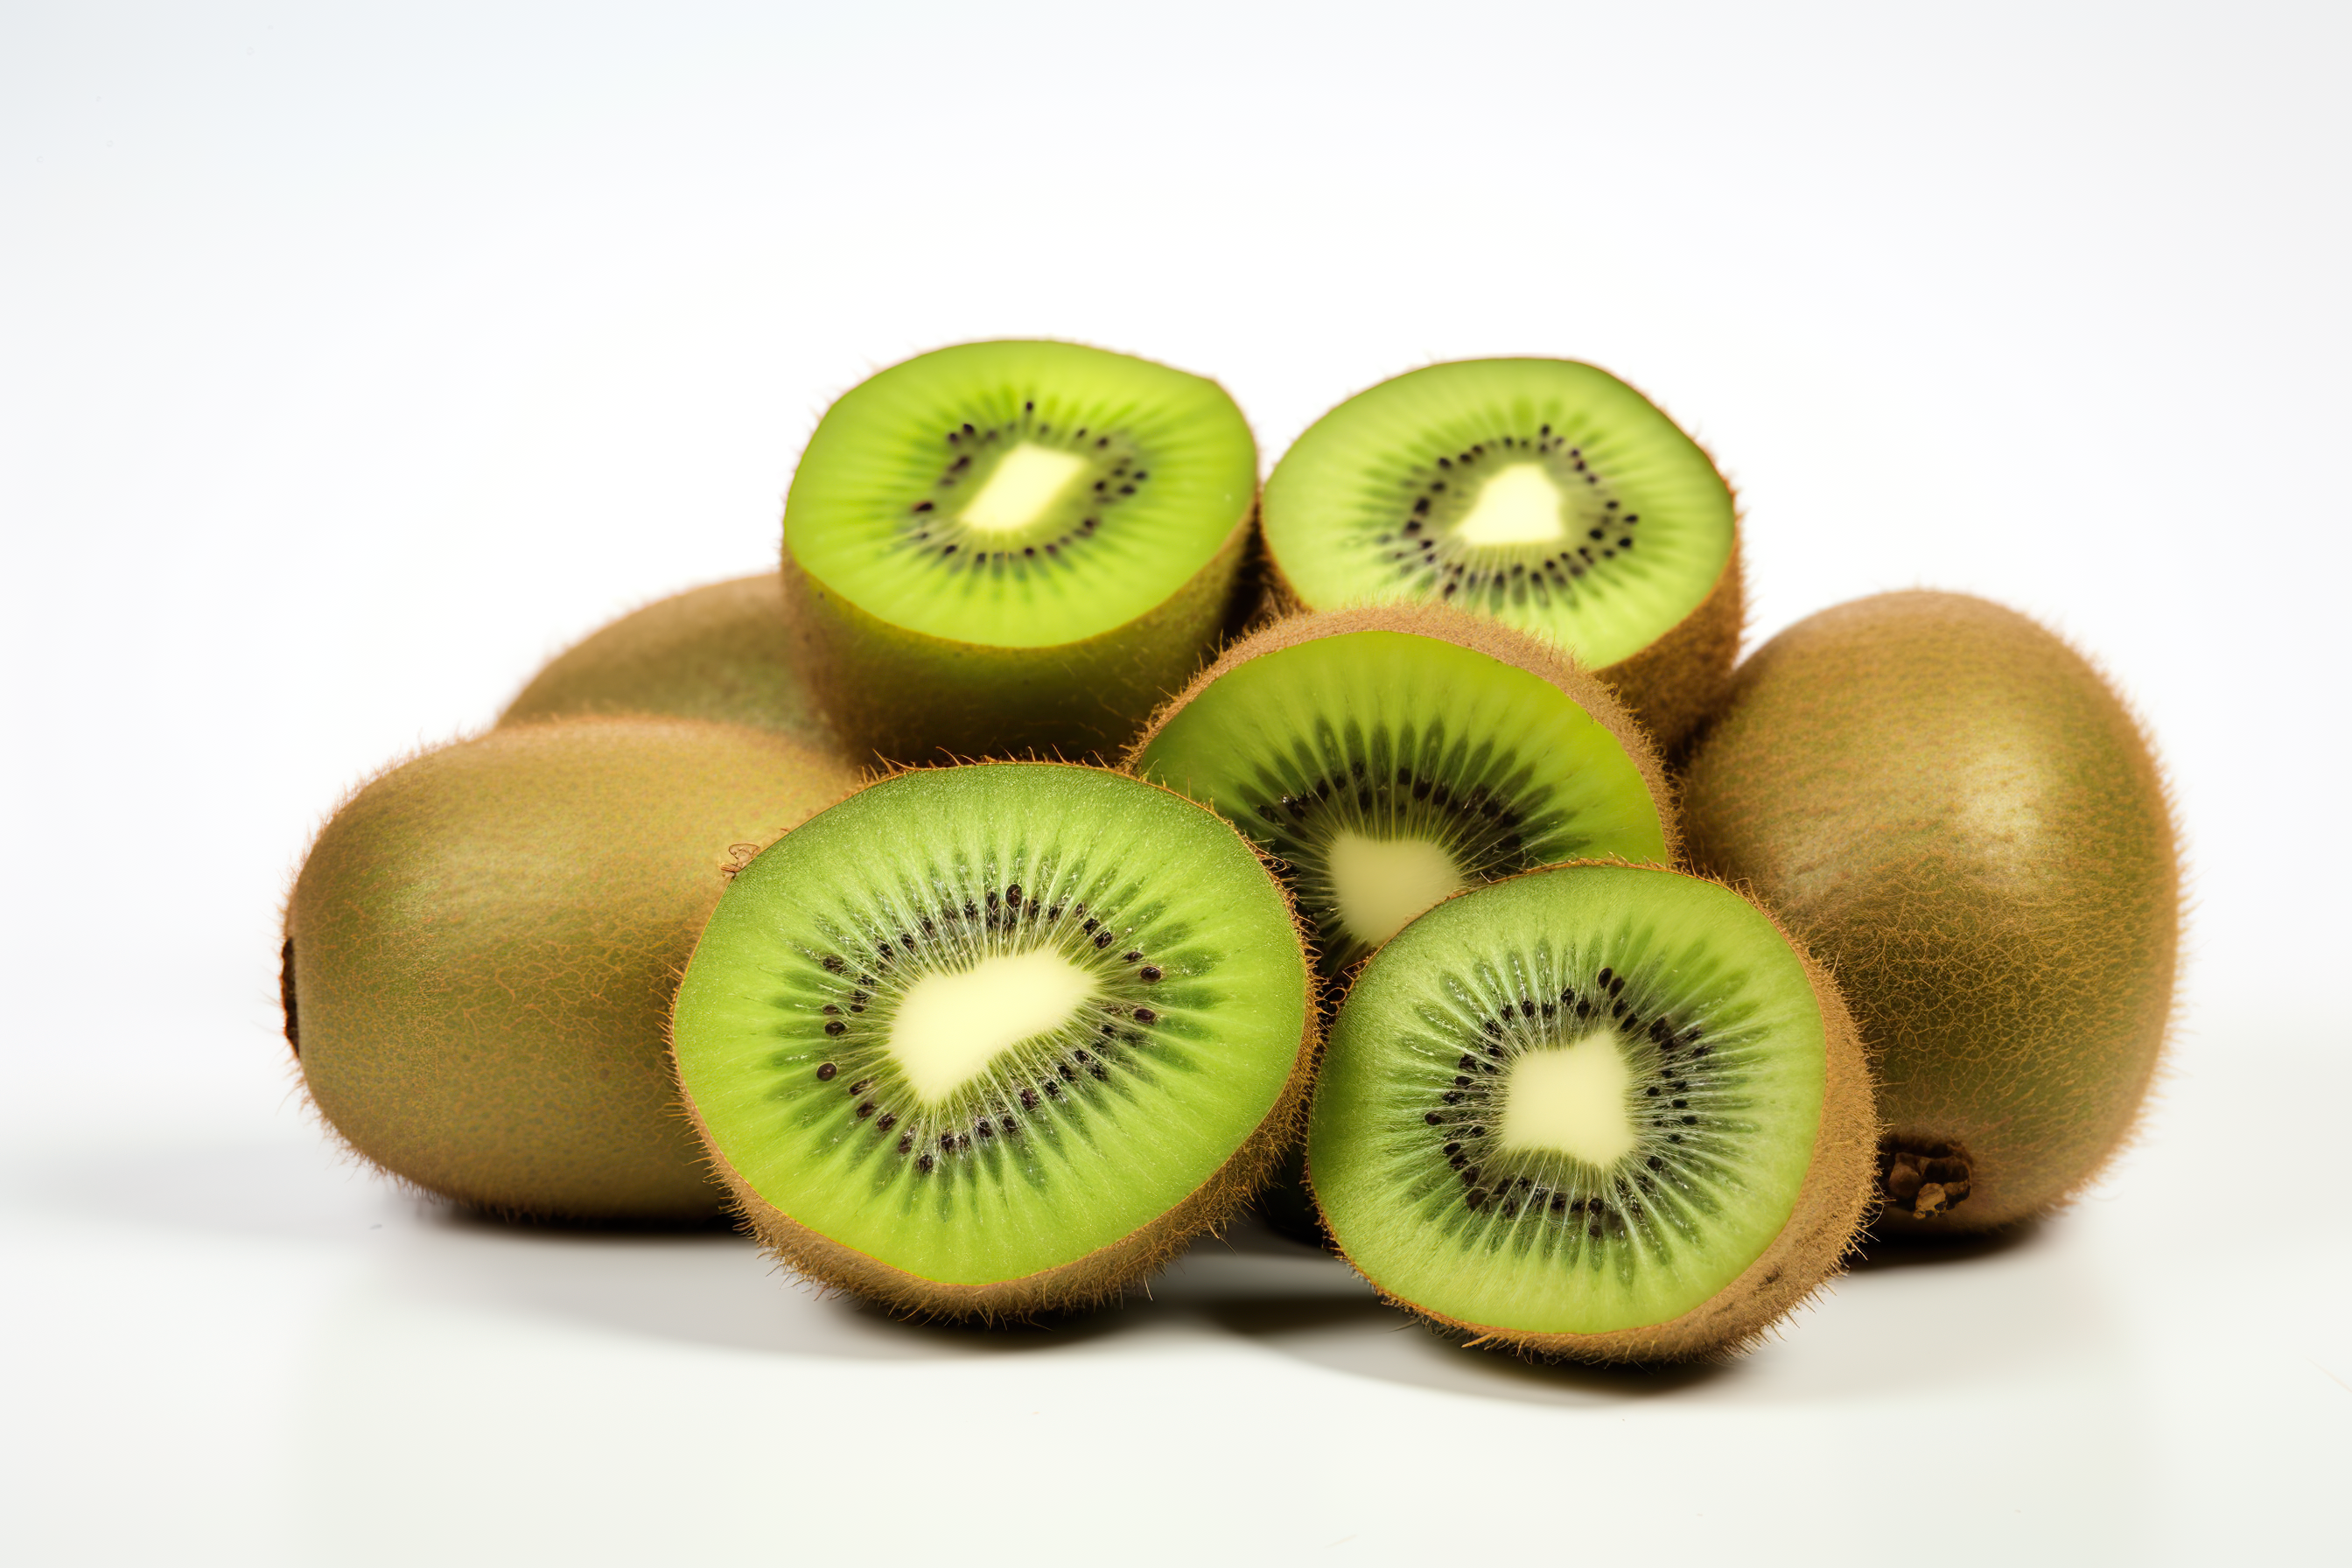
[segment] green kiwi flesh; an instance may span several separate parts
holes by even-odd
[[[1486,1345],[1600,1361],[1660,1360],[1719,1353],[1742,1345],[1818,1287],[1850,1247],[1869,1200],[1874,1129],[1866,1068],[1837,991],[1759,909],[1722,885],[1661,868],[1595,864],[1542,869],[1456,896],[1412,923],[1368,963],[1335,1020],[1312,1109],[1307,1161],[1313,1193],[1337,1246],[1384,1297]]]
[[[1888,1137],[1880,1157],[1885,1229],[1979,1230],[2047,1211],[2090,1181],[2129,1135],[2155,1074],[2172,1011],[2181,912],[2176,834],[2166,788],[2146,738],[2121,700],[2086,659],[2024,616],[1972,596],[1913,591],[1864,599],[1827,610],[1776,636],[1742,666],[1728,709],[1693,755],[1685,795],[1692,857],[1703,866],[1751,887],[1836,970],[1874,1058]]]
[[[711,720],[776,731],[814,746],[837,750],[837,742],[800,672],[780,575],[773,572],[707,584],[658,601],[604,626],[548,663],[510,703],[499,721],[503,725],[577,715],[636,713]]]
[[[1339,405],[1303,434],[1276,466],[1265,487],[1262,521],[1269,562],[1284,597],[1309,609],[1403,601],[1442,602],[1555,642],[1609,682],[1669,750],[1718,701],[1736,657],[1742,611],[1736,504],[1730,489],[1703,449],[1639,392],[1601,369],[1577,362],[1530,358],[1465,361],[1434,365],[1391,379]]]
[[[281,956],[287,1032],[315,1106],[354,1151],[414,1185],[470,1205],[505,1214],[595,1220],[684,1221],[713,1215],[725,1198],[702,1167],[666,1062],[665,1024],[677,972],[736,864],[857,783],[845,763],[779,735],[687,719],[588,718],[517,725],[416,757],[366,784],[326,824],[299,872],[289,902]]]
[[[953,1317],[1011,1317],[1105,1300],[1240,1206],[1297,1120],[1314,1039],[1307,958],[1286,895],[1248,843],[1212,813],[1153,785],[1099,768],[1057,763],[984,763],[905,772],[874,784],[796,829],[736,877],[697,945],[677,998],[672,1034],[680,1082],[718,1169],[761,1239],[794,1269],[914,1313]]]
[[[822,419],[795,473],[784,513],[784,571],[818,697],[853,747],[903,760],[1046,752],[1114,755],[1158,703],[1192,674],[1223,626],[1248,539],[1258,471],[1255,444],[1237,406],[1214,383],[1139,359],[1056,342],[992,342],[940,350],[887,369],[842,396]]]
[[[1130,768],[1219,810],[1279,863],[1316,937],[1324,975],[1335,979],[1413,916],[1461,888],[1559,860],[1604,858],[1669,864],[1675,841],[1665,781],[1649,742],[1604,686],[1536,640],[1454,611],[1400,605],[1295,617],[1263,629],[1230,649],[1163,711],[1130,754]]]

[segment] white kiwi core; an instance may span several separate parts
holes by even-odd
[[[1488,545],[1553,542],[1566,535],[1562,497],[1559,488],[1540,464],[1524,463],[1505,467],[1483,486],[1472,507],[1455,527],[1455,538],[1471,544]]]
[[[1343,925],[1357,939],[1374,945],[1383,942],[1413,918],[1469,883],[1450,854],[1438,844],[1421,838],[1374,839],[1343,829],[1329,844],[1326,860]]]
[[[984,532],[1006,532],[1028,527],[1045,514],[1070,482],[1087,465],[1084,458],[1024,441],[1006,453],[958,519],[967,527]]]
[[[1638,1140],[1629,1100],[1633,1076],[1615,1028],[1602,1027],[1565,1045],[1527,1052],[1516,1058],[1506,1070],[1500,1142],[1505,1150],[1563,1154],[1604,1169],[1635,1147]]]
[[[1070,1023],[1094,989],[1092,979],[1055,951],[1041,947],[1023,953],[986,956],[970,970],[929,972],[899,1000],[891,1026],[887,1047],[917,1097],[938,1104],[984,1070],[1000,1053],[1019,1043]]]

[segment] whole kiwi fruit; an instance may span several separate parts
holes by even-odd
[[[2084,658],[2028,617],[1974,596],[1909,591],[1841,605],[1788,628],[1740,668],[1727,709],[1694,752],[1683,796],[1687,850],[1699,867],[1751,889],[1832,966],[1871,1051],[1880,1089],[1882,1229],[1982,1230],[2051,1210],[2094,1178],[2129,1134],[2156,1071],[2171,1015],[2181,915],[2176,826],[2167,789],[2146,737],[2117,694]]]
[[[711,1215],[724,1196],[702,1168],[667,1060],[666,1019],[677,975],[733,870],[767,844],[857,784],[846,763],[780,735],[700,721],[591,717],[509,727],[408,760],[364,784],[328,821],[298,876],[288,906],[281,957],[286,1032],[316,1108],[354,1151],[401,1179],[467,1205],[509,1215],[609,1221],[683,1222]]]

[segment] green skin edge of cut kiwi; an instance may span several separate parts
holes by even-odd
[[[853,753],[904,762],[1035,756],[1076,760],[1115,757],[1161,700],[1190,679],[1227,623],[1253,527],[1244,515],[1207,564],[1160,604],[1128,624],[1077,642],[1031,647],[997,647],[936,637],[886,621],[858,607],[803,570],[787,545],[783,557],[784,585],[811,680]]]

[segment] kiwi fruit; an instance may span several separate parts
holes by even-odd
[[[1101,768],[1055,763],[1001,763],[911,770],[874,784],[796,829],[736,876],[696,947],[677,993],[672,1028],[678,1077],[713,1162],[757,1236],[791,1268],[913,1315],[1003,1320],[1108,1300],[1242,1205],[1296,1119],[1311,1062],[1315,1024],[1305,945],[1285,893],[1249,843],[1211,812],[1147,783]]]
[[[814,689],[853,752],[912,762],[995,755],[1114,756],[1159,702],[1190,676],[1224,627],[1249,541],[1257,476],[1256,447],[1238,407],[1214,383],[1143,360],[1058,342],[988,342],[937,350],[879,373],[834,403],[814,434],[792,482],[784,513],[783,574]]]
[[[700,586],[655,602],[604,626],[548,663],[510,703],[498,722],[504,725],[577,715],[637,713],[710,720],[775,731],[816,747],[837,750],[837,742],[797,668],[794,640],[778,572],[771,572]]]
[[[1829,977],[1757,906],[1721,884],[1659,868],[1589,864],[1539,869],[1456,896],[1417,919],[1373,955],[1351,988],[1333,1026],[1312,1109],[1306,1164],[1312,1191],[1338,1248],[1383,1296],[1471,1344],[1598,1362],[1652,1362],[1722,1354],[1743,1346],[1817,1289],[1850,1249],[1871,1198],[1874,1130],[1868,1074],[1853,1022]]]
[[[1278,862],[1315,933],[1323,976],[1334,981],[1412,917],[1462,887],[1559,860],[1612,858],[1668,864],[1676,840],[1666,783],[1652,745],[1607,689],[1554,649],[1507,627],[1436,606],[1394,605],[1294,616],[1261,629],[1230,648],[1159,714],[1128,756],[1129,768],[1219,810]]]
[[[1610,685],[1670,752],[1720,700],[1737,656],[1743,610],[1738,515],[1732,490],[1704,450],[1646,397],[1604,370],[1573,361],[1517,357],[1439,363],[1396,377],[1341,403],[1307,430],[1278,462],[1265,489],[1262,530],[1277,602],[1314,609],[1406,601],[1442,602],[1557,643]]]
[[[1691,854],[1700,865],[1750,888],[1834,967],[1873,1055],[1887,1131],[1879,1169],[1888,1229],[1978,1231],[2046,1212],[2092,1180],[2129,1134],[2156,1071],[2171,1015],[2181,915],[2176,828],[2165,784],[2143,731],[2100,672],[2057,637],[2020,614],[1971,596],[1908,591],[1843,604],[1782,631],[1742,666],[1727,711],[1693,754],[1684,798]]]
[[[431,1193],[498,1214],[604,1221],[681,1222],[711,1215],[725,1199],[702,1166],[667,1064],[665,1023],[677,973],[731,871],[761,847],[858,783],[845,763],[777,734],[694,720],[586,717],[510,726],[406,761],[361,787],[321,830],[292,888],[280,956],[286,1032],[316,1108],[354,1151],[394,1175]]]

